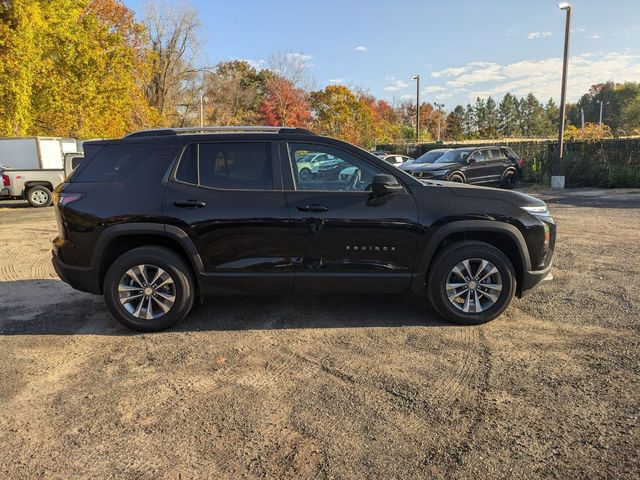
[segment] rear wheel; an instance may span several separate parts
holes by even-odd
[[[456,243],[442,250],[435,258],[427,278],[427,292],[430,302],[441,316],[453,322],[468,325],[482,324],[492,320],[500,315],[509,305],[515,293],[516,281],[513,266],[504,253],[491,245],[475,241],[465,241]]]
[[[448,180],[452,182],[459,183],[465,183],[465,179],[464,178],[461,174],[457,173],[455,173],[451,175]]]
[[[26,194],[26,198],[30,205],[34,207],[45,207],[51,205],[52,201],[52,193],[47,187],[43,186],[35,186],[29,188]]]
[[[517,180],[517,176],[515,171],[510,169],[510,170],[505,171],[503,175],[501,184],[503,188],[508,189],[513,189],[516,185]]]
[[[312,175],[311,171],[307,168],[302,168],[304,169],[301,169],[299,174],[301,180],[311,180],[312,176]]]
[[[190,269],[179,255],[167,248],[151,246],[136,248],[120,256],[108,269],[104,282],[104,296],[106,304],[113,316],[127,327],[141,331],[158,331],[168,328],[184,318],[192,308],[194,300],[194,285]]]

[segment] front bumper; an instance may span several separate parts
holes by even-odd
[[[524,272],[523,278],[518,290],[518,297],[521,298],[549,276],[549,281],[553,278],[551,274],[551,264],[545,268],[541,270],[530,271]]]
[[[60,279],[75,289],[85,292],[95,294],[101,294],[102,290],[97,273],[92,267],[80,267],[69,265],[63,262],[58,253],[55,243],[52,252],[52,260],[53,266]]]

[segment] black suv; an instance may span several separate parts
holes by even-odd
[[[152,331],[164,329],[187,316],[197,296],[260,293],[313,292],[317,293],[410,292],[426,294],[442,317],[464,324],[479,324],[500,316],[515,295],[521,296],[545,278],[550,270],[556,228],[544,202],[530,196],[508,191],[443,182],[419,180],[360,148],[298,128],[213,128],[142,131],[117,140],[85,142],[85,160],[54,193],[59,234],[53,241],[53,265],[61,278],[77,289],[104,296],[109,310],[121,322],[134,329]],[[328,154],[341,160],[349,175],[300,178],[297,163],[317,154]]]
[[[403,166],[402,169],[419,178],[445,180],[459,183],[480,184],[495,183],[509,189],[514,187],[519,176],[522,162],[511,149],[505,147],[489,146],[487,147],[473,147],[459,148],[443,151],[438,149],[437,153],[444,152],[439,155],[435,154],[430,159],[428,153],[414,162]],[[424,157],[423,162],[418,160]]]

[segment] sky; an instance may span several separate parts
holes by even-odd
[[[257,67],[267,66],[270,53],[289,52],[304,55],[313,87],[321,88],[332,83],[365,89],[376,96],[387,100],[415,98],[416,85],[412,77],[419,73],[421,80],[421,101],[443,103],[447,109],[490,95],[499,100],[507,91],[521,97],[532,91],[543,102],[552,97],[559,102],[565,19],[565,12],[558,9],[558,0],[315,0],[193,0],[186,2],[197,10],[202,24],[200,61],[211,66],[222,60],[245,59]],[[576,101],[593,84],[608,81],[640,81],[640,0],[573,0],[570,60],[567,96],[570,102]],[[141,18],[146,0],[123,0]]]

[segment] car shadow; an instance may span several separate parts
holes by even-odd
[[[436,314],[424,299],[410,294],[306,295],[287,294],[278,296],[268,295],[209,297],[197,302],[190,314],[182,322],[165,332],[240,331],[290,329],[321,329],[393,327],[413,326],[436,327],[452,326]],[[123,326],[109,314],[102,297],[78,292],[59,280],[20,280],[12,282],[0,282],[0,289],[3,293],[5,305],[12,305],[0,312],[0,337],[12,335],[109,335],[124,336],[141,334]]]

